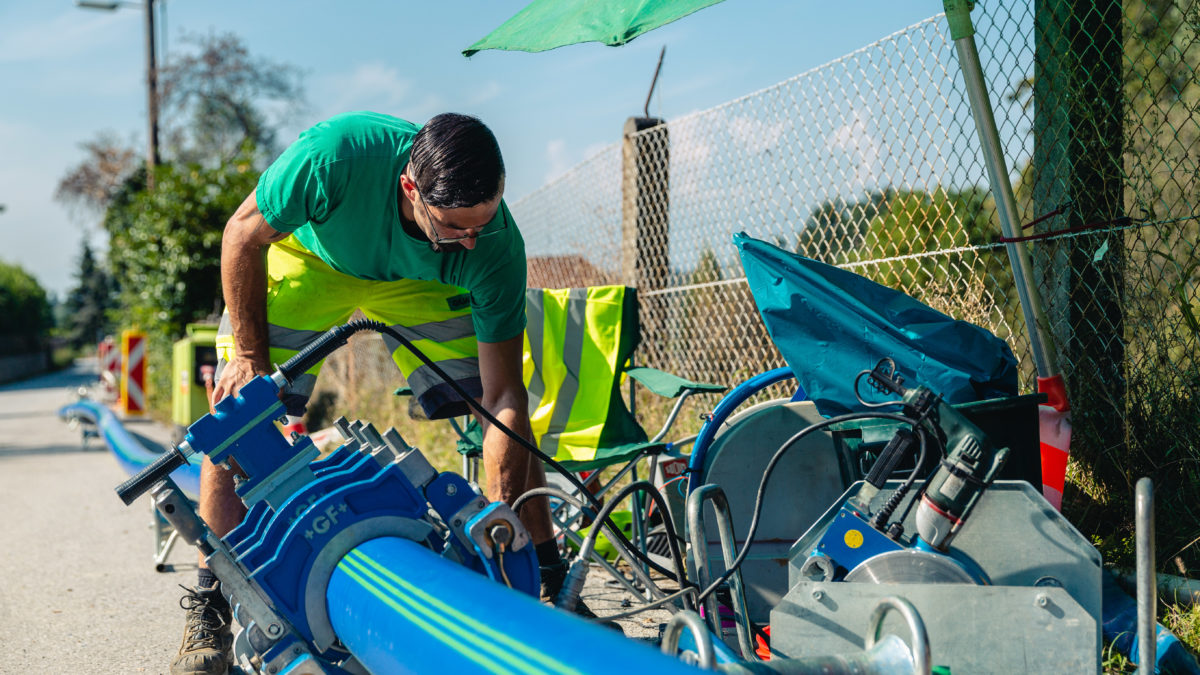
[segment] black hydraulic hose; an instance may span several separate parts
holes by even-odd
[[[662,514],[666,515],[663,520],[668,540],[668,544],[677,573],[680,578],[679,583],[681,589],[687,586],[696,586],[687,577],[673,527],[665,500],[657,488],[647,480],[638,480],[626,486],[604,505],[596,519],[597,522],[605,522],[615,526],[609,518],[615,507],[631,494],[639,491],[648,494]],[[584,543],[580,548],[581,552],[586,549],[593,548],[599,533],[599,528],[593,527]],[[685,599],[686,609],[696,609]],[[591,547],[587,546],[587,539],[592,541]]]
[[[667,530],[667,536],[676,540],[676,547],[672,552],[672,560],[677,571],[673,572],[644,556],[625,535],[611,518],[600,519],[595,510],[565,490],[546,485],[546,488],[536,488],[529,490],[512,502],[512,509],[519,515],[524,504],[533,498],[549,496],[558,498],[580,510],[595,521],[595,527],[602,526],[628,550],[630,555],[635,556],[638,561],[646,563],[654,571],[678,583],[680,587],[695,586],[688,577],[688,572],[684,567],[682,553],[676,557],[678,549],[678,535],[670,519],[664,520]],[[666,500],[661,502],[655,501],[659,508],[666,509]],[[649,496],[654,498],[654,492]]]
[[[740,566],[749,552],[758,526],[764,500],[766,485],[773,471],[785,452],[809,434],[833,425],[845,422],[866,419],[884,419],[901,422],[915,427],[917,423],[912,419],[898,414],[878,412],[857,412],[834,417],[813,424],[798,432],[784,442],[771,458],[763,473],[757,492],[752,519],[745,540],[744,546],[725,572],[715,580],[697,596],[696,603],[701,606],[705,599],[725,583]]]
[[[357,319],[330,329],[277,368],[289,383],[340,347],[346,345],[350,336],[359,331],[368,330],[382,331],[391,329],[380,322],[368,319]]]
[[[331,335],[342,328],[354,327],[343,334],[347,337],[358,330],[371,329],[390,336],[407,349],[440,378],[471,408],[490,423],[498,428],[524,448],[565,477],[589,502],[597,512],[603,507],[587,489],[582,482],[551,457],[543,452],[532,443],[502,423],[481,405],[441,368],[418,349],[402,334],[381,322],[362,318],[331,330],[317,342],[340,338]],[[648,558],[638,550],[618,528],[613,532],[638,560],[668,577],[672,577],[672,573]],[[310,349],[306,349],[289,360],[288,364],[298,360]],[[305,370],[329,353],[333,349],[312,361]],[[682,584],[686,580],[685,576],[675,581]],[[345,343],[344,338],[333,350]],[[315,353],[317,345],[310,345]]]

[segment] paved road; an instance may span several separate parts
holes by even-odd
[[[154,569],[152,519],[148,496],[126,508],[112,489],[127,477],[101,440],[92,439],[84,451],[79,434],[56,416],[60,407],[76,400],[76,390],[95,381],[94,366],[84,363],[71,370],[0,388],[0,675],[44,673],[164,673],[178,646],[183,627],[183,611],[178,608],[179,584],[195,584],[195,550],[182,544],[171,554],[169,571],[160,574]],[[605,582],[605,575],[595,568],[583,593],[586,600],[604,615],[621,611],[625,593]],[[628,637],[653,641],[667,613],[656,611],[620,622]],[[165,445],[168,429],[149,421],[125,421],[128,430]]]
[[[163,673],[178,646],[183,626],[183,611],[178,608],[179,583],[194,584],[194,551],[180,546],[171,556],[174,570],[160,574],[154,570],[151,513],[147,496],[128,508],[116,497],[112,488],[127,477],[102,442],[92,438],[88,451],[82,450],[79,433],[57,418],[58,408],[75,400],[74,389],[95,380],[94,368],[82,367],[0,387],[0,664],[0,673]],[[129,430],[165,441],[165,429],[148,422],[129,422]]]

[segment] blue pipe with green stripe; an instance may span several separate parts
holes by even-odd
[[[161,449],[155,450],[146,447],[142,440],[127,430],[113,412],[103,404],[84,398],[75,403],[64,406],[59,410],[59,417],[65,420],[74,419],[83,420],[96,425],[98,431],[123,469],[130,475],[137,474],[164,456]],[[196,499],[199,493],[199,481],[201,456],[192,456],[189,462],[171,472],[170,476],[189,498]]]
[[[694,673],[695,669],[648,646],[625,638],[619,633],[546,606],[534,599],[437,555],[416,542],[396,537],[383,537],[364,542],[345,555],[335,569],[325,590],[329,619],[340,641],[371,673],[443,672],[447,673],[548,674],[558,675],[603,673],[630,667],[661,674]]]

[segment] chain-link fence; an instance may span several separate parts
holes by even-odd
[[[943,16],[932,17],[826,65],[744,97],[673,121],[629,119],[622,139],[510,207],[527,241],[530,286],[561,287],[623,282],[639,288],[643,334],[638,360],[691,378],[731,384],[783,363],[758,317],[730,236],[737,231],[862,274],[954,316],[986,327],[1009,342],[1022,364],[1021,391],[1036,390],[1030,345],[954,48]],[[1084,532],[1107,541],[1106,553],[1119,552],[1128,534],[1134,479],[1151,474],[1160,485],[1160,555],[1185,570],[1196,563],[1197,520],[1191,506],[1200,455],[1200,256],[1196,212],[1200,127],[1200,7],[1180,0],[1074,3],[1063,0],[979,3],[973,14],[981,59],[1025,229],[1050,338],[1073,405],[1072,465],[1065,508]],[[363,344],[344,357],[359,361],[358,373],[391,367]],[[343,363],[343,380],[360,381]]]
[[[531,285],[562,286],[614,282],[636,285],[643,301],[641,361],[693,378],[732,384],[782,363],[757,314],[730,236],[738,231],[862,274],[954,316],[985,326],[1008,341],[1022,363],[1022,391],[1036,390],[1029,342],[958,63],[944,18],[938,15],[824,66],[731,102],[669,122],[629,120],[622,140],[511,207],[528,241]],[[1198,483],[1200,261],[1195,214],[1200,151],[1199,7],[1172,0],[1085,3],[1039,0],[980,4],[974,13],[979,49],[1023,223],[1034,223],[1025,233],[1047,319],[1048,345],[1067,381],[1074,410],[1073,468],[1068,501],[1086,531],[1102,536],[1128,534],[1108,531],[1109,508],[1124,507],[1136,476],[1150,474],[1181,496]],[[1167,498],[1182,524],[1162,548],[1182,566],[1197,559],[1190,541],[1198,525],[1185,499]]]
[[[512,207],[528,243],[531,285],[575,285],[604,280],[638,285],[643,303],[643,361],[689,377],[731,383],[782,363],[758,317],[730,236],[738,230],[812,257],[843,266],[909,293],[952,315],[986,325],[1013,342],[1018,354],[1027,349],[1018,313],[1007,301],[1014,287],[1003,249],[989,243],[997,229],[975,131],[943,19],[936,16],[827,65],[732,102],[673,121],[631,120],[623,143],[613,145]],[[993,91],[1007,91],[1032,68],[1031,9],[1020,15],[976,16]],[[1027,165],[1032,152],[1027,113],[1018,103],[1002,99],[1001,135],[1013,166]]]

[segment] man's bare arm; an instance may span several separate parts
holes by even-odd
[[[244,201],[227,223],[222,237],[221,276],[225,304],[230,316],[236,347],[235,357],[228,363],[214,389],[214,403],[229,395],[236,395],[240,387],[254,378],[271,372],[266,315],[266,279],[265,250],[268,245],[288,236],[271,227],[259,210],[253,191]]]
[[[532,441],[528,409],[528,396],[522,380],[522,356],[523,336],[519,335],[507,341],[496,343],[479,343],[479,363],[483,389],[482,406],[502,423],[521,436]],[[526,491],[545,484],[544,472],[540,461],[517,442],[485,420],[479,419],[483,432],[483,451],[489,498],[510,503]],[[552,538],[548,506],[545,499],[533,499],[522,511],[521,518],[535,544]]]

